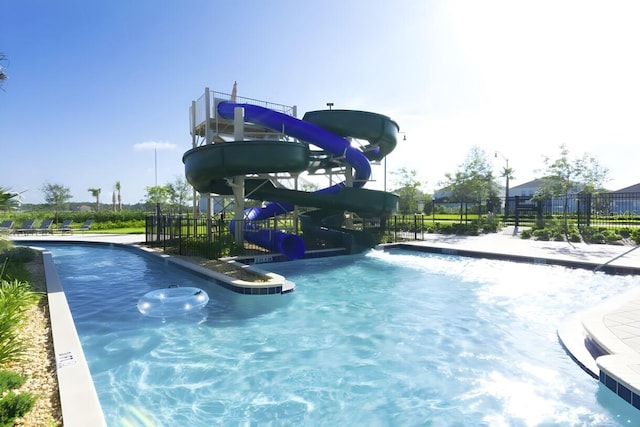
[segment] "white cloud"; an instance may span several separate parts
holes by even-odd
[[[132,146],[135,151],[149,151],[154,149],[159,151],[166,150],[173,150],[177,148],[176,144],[164,141],[144,141],[146,142],[137,143]]]

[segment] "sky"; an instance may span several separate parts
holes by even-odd
[[[609,169],[607,188],[615,190],[640,182],[637,165],[640,152],[640,59],[637,44],[640,39],[640,3],[635,1],[513,1],[347,0],[295,1],[148,0],[95,2],[80,0],[0,0],[0,51],[9,59],[2,64],[8,76],[0,91],[0,187],[22,193],[23,203],[43,203],[43,184],[62,184],[70,189],[73,202],[94,201],[88,188],[102,188],[101,201],[109,203],[115,182],[121,182],[123,204],[142,202],[148,186],[168,184],[185,175],[181,157],[191,146],[188,106],[204,93],[204,88],[229,93],[237,81],[239,96],[297,106],[298,116],[333,103],[335,108],[371,111],[392,117],[406,137],[386,159],[388,188],[393,188],[396,170],[415,170],[424,192],[433,192],[445,180],[445,174],[456,172],[474,146],[483,149],[498,176],[507,159],[515,172],[512,187],[542,176],[545,157],[558,158],[560,145],[565,144],[573,158],[587,153]],[[384,165],[373,166],[372,180],[365,188],[383,189]]]

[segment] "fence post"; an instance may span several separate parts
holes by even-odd
[[[178,251],[182,256],[182,240],[183,242],[182,235],[182,216],[178,217]]]
[[[394,215],[394,242],[397,242],[397,215]]]
[[[432,200],[432,223],[435,224],[435,207],[436,205],[434,200]]]
[[[586,204],[585,208],[586,220],[586,226],[590,226],[591,224],[591,220],[592,200],[591,193],[586,194]]]
[[[277,241],[276,235],[278,230],[277,229],[277,217],[274,216],[273,219],[273,232],[271,236],[272,246],[272,247],[276,247],[276,239]]]
[[[541,201],[542,200],[535,200],[536,218],[536,224],[539,228],[544,226],[543,213],[543,205]]]
[[[519,225],[520,204],[520,196],[516,196],[514,197],[515,201],[515,212],[514,225],[515,229],[518,229]]]
[[[581,220],[580,222],[581,214],[581,199],[580,197],[576,197],[576,206],[577,222],[577,226],[580,231],[581,228]]]

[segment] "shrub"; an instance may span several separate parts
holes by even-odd
[[[10,427],[14,425],[14,420],[17,418],[22,416],[30,411],[34,404],[37,398],[30,393],[16,393],[10,390],[0,401],[0,427]]]
[[[0,254],[2,254],[9,250],[12,246],[12,242],[8,239],[3,237],[4,236],[0,236]]]
[[[436,223],[436,230],[438,233],[445,234],[453,234],[453,224],[449,223]]]
[[[40,295],[30,290],[29,283],[13,279],[13,281],[3,280],[0,281],[0,364],[16,360],[20,358],[24,352],[26,343],[19,338],[18,332],[18,328],[28,308],[39,299]]]
[[[0,395],[9,390],[16,389],[22,386],[27,378],[15,372],[3,370],[0,370]]]
[[[631,236],[632,232],[631,228],[628,227],[624,227],[619,230],[620,237],[621,236],[624,238],[628,238]]]
[[[489,216],[480,221],[480,226],[484,233],[493,233],[497,232],[498,228],[499,222],[498,218],[494,216]]]
[[[531,229],[526,229],[521,232],[521,238],[524,239],[529,239],[531,238],[533,233]]]
[[[536,239],[544,241],[549,241],[551,236],[551,232],[547,229],[545,228],[541,228],[543,229],[537,229],[533,231],[533,235]]]
[[[0,396],[4,396],[0,400],[0,427],[9,426],[13,426],[15,418],[21,417],[30,411],[37,398],[29,393],[15,393],[13,390],[20,388],[26,381],[26,377],[14,372],[4,370],[0,370]]]
[[[618,243],[622,239],[622,235],[615,230],[602,227],[584,227],[582,230],[582,234],[585,240],[590,243],[597,244],[602,244],[606,243],[611,244]],[[632,237],[634,232],[631,232]]]
[[[19,263],[26,263],[34,260],[36,255],[36,251],[28,247],[22,246],[17,246],[11,248],[2,255],[2,257],[7,258]]]
[[[592,233],[589,239],[589,242],[595,244],[604,244],[606,241],[604,234],[601,232],[595,232],[593,233]]]
[[[572,230],[569,234],[569,240],[574,243],[578,243],[582,241],[582,239],[578,231],[576,230]]]

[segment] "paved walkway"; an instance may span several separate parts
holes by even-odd
[[[634,250],[634,246],[611,245],[604,245],[530,240],[508,232],[503,232],[478,236],[465,236],[426,234],[423,241],[412,241],[410,245],[444,248],[448,249],[470,251],[478,253],[498,254],[515,257],[520,257],[549,262],[556,261],[587,267],[593,266],[595,268],[611,260],[628,252],[629,253],[609,263],[608,265],[640,270],[640,249]]]
[[[61,234],[54,233],[56,234],[29,234],[25,235],[17,234],[13,234],[8,237],[15,241],[49,241],[72,242],[99,242],[110,243],[133,244],[145,242],[145,234],[107,234],[87,233]]]
[[[577,363],[626,401],[640,409],[640,289],[617,297],[585,313],[579,313],[559,327],[558,334],[562,343]],[[636,250],[634,246],[602,245],[593,245],[582,243],[552,242],[521,239],[509,229],[499,233],[477,236],[462,236],[427,234],[421,237],[425,240],[405,242],[411,246],[433,252],[510,259],[526,262],[556,264],[630,274],[640,274],[640,249]],[[106,242],[132,244],[143,242],[145,235],[104,235],[88,234],[11,236],[16,240],[25,241],[52,240],[72,242],[77,241]]]

